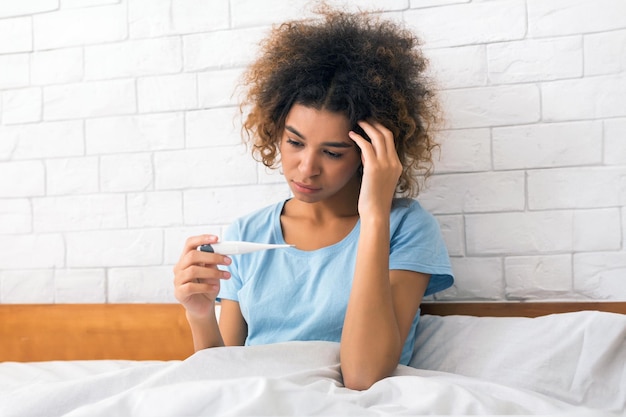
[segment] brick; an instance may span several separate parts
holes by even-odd
[[[186,33],[206,31],[211,31],[227,27],[229,23],[229,1],[225,0],[214,0],[210,1],[202,0],[172,0],[171,7],[171,19],[173,23],[174,29],[177,33]]]
[[[11,149],[6,151],[4,159],[26,159],[71,156],[81,155],[84,153],[83,132],[82,122],[78,121],[64,121],[60,122],[54,122],[0,127],[0,135],[3,141],[13,143]],[[5,152],[0,152],[0,156]]]
[[[573,221],[573,213],[569,211],[547,211],[541,212],[498,213],[466,215],[466,238],[468,254],[473,255],[505,254],[510,255],[526,255],[560,251],[571,251],[573,247],[572,225]]]
[[[32,50],[33,41],[32,38],[32,20],[28,17],[8,19],[0,20],[0,54],[23,52],[27,52]]]
[[[550,1],[540,0],[529,0],[527,4],[528,14],[528,37],[537,37],[560,36],[566,35],[604,31],[624,28],[626,24],[626,4],[620,0],[608,0],[586,1],[554,0]]]
[[[171,75],[139,78],[137,87],[139,111],[143,113],[150,112],[172,111],[193,109],[197,107],[197,83],[195,74],[179,74]]]
[[[174,295],[173,274],[171,266],[156,266],[158,267],[130,268],[113,268],[108,271],[107,290],[109,303],[171,303],[176,301]]]
[[[129,4],[129,31],[132,38],[152,37],[226,29],[229,27],[229,2],[225,0],[131,0]]]
[[[120,2],[120,0],[61,0],[61,9],[91,7],[105,5],[116,4]]]
[[[126,226],[125,200],[123,195],[111,194],[103,194],[99,195],[90,195],[34,198],[33,203],[34,231],[39,232],[57,232],[121,228]]]
[[[491,170],[492,166],[491,159],[491,139],[489,129],[461,129],[442,131],[437,140],[440,145],[440,150],[436,155],[439,159],[435,158],[434,164],[436,173],[484,171]]]
[[[206,189],[188,190],[184,191],[183,199],[184,209],[184,219],[185,225],[202,224],[228,224],[242,216],[281,200],[289,198],[289,189],[284,185],[250,185],[242,187],[230,187]],[[242,201],[241,195],[246,195],[246,200]]]
[[[128,216],[128,225],[132,228],[159,227],[179,225],[183,224],[183,212],[182,193],[177,191],[171,192],[166,192],[131,193],[127,196]]]
[[[428,7],[445,5],[449,4],[468,3],[471,1],[469,0],[410,0],[410,8],[415,8]]]
[[[77,157],[75,158],[61,158],[49,159],[45,161],[46,167],[46,194],[51,196],[58,195],[84,194],[97,193],[99,190],[99,162],[97,157]]]
[[[626,173],[626,167],[596,167],[576,168],[563,168],[548,170],[528,171],[528,205],[530,209],[537,210],[563,208],[595,208],[619,206],[624,203],[624,196],[620,196],[620,192]]]
[[[573,285],[572,278],[572,255],[568,254],[563,255],[541,256],[529,256],[509,257],[505,258],[505,271],[506,293],[507,298],[530,300],[538,300],[550,298],[557,298],[567,296],[572,296]]]
[[[16,162],[8,162],[0,163],[0,198],[6,197],[10,198],[21,197],[29,197],[43,195],[45,192],[45,173],[42,161],[18,161]]]
[[[218,186],[244,185],[256,182],[256,162],[240,147],[223,147],[219,148],[196,149],[181,151],[166,151],[155,154],[155,164],[156,190],[181,189]]]
[[[626,208],[622,207],[621,212],[622,210],[621,226],[622,224],[622,248],[626,248]]]
[[[624,165],[626,158],[626,118],[624,119],[613,119],[604,121],[604,163],[611,165]]]
[[[259,40],[266,35],[267,29],[252,28],[247,29],[220,31],[185,36],[183,39],[184,71],[197,71],[211,69],[220,69],[246,66],[256,54]]]
[[[0,272],[0,285],[1,290],[0,297],[0,301],[4,304],[28,304],[32,303],[43,304],[54,303],[54,272],[51,270],[18,270],[16,271],[4,271]]]
[[[537,39],[491,44],[487,46],[487,50],[489,74],[489,80],[493,83],[517,83],[581,77],[583,73],[583,47],[580,37],[567,37],[552,39]]]
[[[232,26],[236,28],[240,27],[265,26],[273,23],[302,18],[305,15],[310,14],[305,1],[301,0],[286,2],[278,2],[269,7],[262,2],[247,0],[230,0]]]
[[[86,150],[88,154],[105,154],[179,149],[184,147],[184,118],[182,113],[163,113],[161,114],[151,114],[135,116],[124,116],[92,119],[86,121]]]
[[[494,169],[516,169],[573,166],[600,164],[602,160],[602,122],[583,122],[560,123],[494,128],[492,132],[493,159]]]
[[[423,9],[408,10],[404,14],[407,25],[423,38],[426,47],[431,48],[468,45],[498,42],[522,39],[526,31],[526,17],[525,2],[516,0],[504,0],[487,2],[453,5]],[[450,16],[464,16],[456,19]]]
[[[443,238],[446,244],[447,249],[450,256],[463,256],[465,252],[464,221],[462,215],[440,215],[435,218],[437,218]]]
[[[592,253],[582,253],[574,255],[574,286],[575,290],[583,295],[593,299],[618,300],[624,300],[626,297],[626,285],[624,285],[624,278],[626,275],[626,251],[619,251]]]
[[[586,35],[584,38],[584,50],[585,60],[584,71],[585,75],[600,75],[621,73],[626,71],[626,29],[618,31]]]
[[[87,118],[101,116],[107,116],[134,113],[136,109],[135,85],[133,80],[113,80],[52,86],[44,87],[44,120]]]
[[[512,171],[497,173],[492,172],[484,173],[450,174],[437,175],[430,178],[427,188],[421,192],[419,199],[426,209],[433,213],[439,214],[506,211],[513,210],[523,210],[525,202],[524,188],[525,184],[523,172]]]
[[[205,108],[231,106],[239,105],[238,101],[236,87],[240,80],[242,73],[242,69],[225,70],[206,72],[198,74],[198,86],[199,106]]]
[[[173,227],[164,229],[165,238],[164,239],[164,264],[169,264],[173,265],[177,263],[182,255],[186,240],[192,236],[198,236],[204,234],[212,234],[218,236],[222,236],[222,230],[221,226],[196,225],[196,226]]]
[[[0,205],[0,233],[6,234],[21,233],[28,233],[32,231],[32,212],[31,205],[28,199],[4,199]]]
[[[486,49],[484,45],[473,45],[468,46],[434,49],[430,49],[423,52],[429,60],[429,67],[428,72],[437,82],[443,89],[474,87],[482,86],[486,85],[487,79],[487,62]]]
[[[106,303],[106,273],[104,269],[61,269],[55,270],[54,281],[54,285],[55,303]]]
[[[138,154],[128,154],[110,155],[102,156],[100,162],[100,183],[101,191],[107,192],[142,191],[152,189],[154,181],[154,171],[152,163],[151,155],[146,153],[140,153]]]
[[[28,86],[29,84],[30,61],[29,54],[18,54],[0,55],[0,67],[3,71],[0,71],[0,90],[12,88],[18,88]]]
[[[579,120],[626,116],[626,73],[617,75],[602,76],[572,80],[549,82],[542,84],[542,102],[543,120],[548,121]]]
[[[23,89],[11,90],[5,91],[2,95],[2,113],[1,115],[3,124],[11,124],[36,122],[41,120],[42,112],[42,93],[40,88],[25,88]]]
[[[260,162],[257,166],[257,173],[258,177],[257,184],[285,184],[285,180],[284,176],[280,171],[280,169],[271,169],[266,167]]]
[[[170,35],[174,32],[171,22],[171,0],[133,0],[128,2],[128,16],[129,34],[131,38],[140,38]]]
[[[0,18],[15,16],[27,15],[55,10],[59,7],[59,0],[30,0],[28,1],[6,1],[0,2]]]
[[[372,11],[373,13],[377,13],[383,11],[383,16],[387,16],[396,12],[403,11],[409,7],[410,1],[408,0],[389,0],[382,2],[379,0],[360,0],[353,2],[345,2],[342,0],[332,0],[328,3],[339,7],[345,7],[347,11],[357,12],[361,10]],[[441,0],[444,1],[451,1],[449,0]]]
[[[238,108],[228,107],[226,108],[220,108],[187,112],[185,116],[185,144],[187,148],[227,146],[232,146],[241,143],[240,128],[240,118]]]
[[[574,211],[573,235],[574,235],[574,251],[578,251],[582,252],[620,250],[622,242],[622,237],[620,228],[615,226],[621,223],[619,208],[608,208],[606,209],[584,210],[578,210]]]
[[[83,77],[84,60],[82,48],[65,48],[63,49],[44,51],[37,51],[32,54],[31,75],[31,83],[35,85],[42,85],[71,83],[81,81]]]
[[[161,230],[145,229],[143,230],[117,230],[72,232],[66,233],[67,255],[67,266],[71,268],[105,268],[131,266],[136,267],[150,265],[160,265],[162,260],[163,238]]]
[[[455,277],[455,282],[453,287],[443,292],[439,293],[434,297],[438,300],[501,300],[504,296],[504,286],[502,260],[500,258],[488,257],[460,258],[452,257],[451,262]]]
[[[310,3],[305,0],[301,0],[288,2],[277,2],[268,8],[266,3],[248,0],[236,0],[230,2],[233,27],[265,26],[270,24],[313,16],[313,8]],[[346,2],[339,0],[333,0],[328,2],[331,6],[334,5],[349,11],[365,10],[394,12],[405,10],[409,5],[408,0],[391,0],[383,2],[376,0],[360,0],[357,2]]]
[[[0,241],[0,269],[9,269],[24,270],[28,268],[37,269],[63,267],[65,260],[65,246],[62,234],[19,234],[17,235],[4,235]]]
[[[540,120],[540,96],[538,88],[533,84],[525,85],[511,85],[491,87],[449,90],[441,92],[441,98],[447,117],[447,128],[465,128],[486,127],[533,123]]]
[[[163,74],[179,72],[182,67],[181,48],[181,41],[177,38],[160,38],[154,39],[138,40],[112,44],[85,47],[85,78],[90,79],[101,79]]]
[[[33,16],[34,34],[34,43],[35,49],[41,50],[118,41],[124,40],[127,36],[127,23],[126,4],[76,9],[69,9]]]

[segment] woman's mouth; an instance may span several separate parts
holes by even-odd
[[[292,181],[293,186],[294,184],[295,191],[302,193],[310,194],[315,193],[321,190],[321,188],[306,184],[300,183],[301,182]]]

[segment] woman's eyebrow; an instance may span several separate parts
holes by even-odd
[[[331,141],[327,142],[325,142],[321,145],[332,147],[343,148],[350,148],[354,146],[353,143],[351,143],[340,141]],[[292,126],[286,124],[285,129],[294,134],[300,138],[306,141],[306,137],[303,135],[296,129]]]
[[[304,136],[293,127],[289,125],[286,125],[285,128],[287,130],[303,139],[307,139]]]

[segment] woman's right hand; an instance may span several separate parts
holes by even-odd
[[[230,272],[218,270],[218,265],[229,265],[232,261],[226,256],[197,250],[198,246],[217,242],[218,238],[213,235],[203,235],[187,238],[181,257],[173,269],[174,273],[175,298],[185,307],[188,316],[200,318],[209,316],[215,308],[215,301],[220,289],[220,280],[230,278]]]

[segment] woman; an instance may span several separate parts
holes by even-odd
[[[407,364],[411,357],[422,297],[449,287],[453,280],[448,257],[436,220],[411,199],[419,192],[418,176],[426,177],[430,172],[434,143],[431,130],[438,117],[433,92],[423,76],[426,64],[413,34],[389,22],[378,21],[365,14],[351,14],[324,9],[322,20],[289,22],[275,28],[262,45],[260,57],[249,67],[244,80],[248,90],[242,108],[248,111],[244,126],[255,153],[267,167],[280,167],[294,197],[238,219],[222,239],[294,244],[295,248],[259,252],[229,257],[195,250],[200,245],[218,241],[216,235],[189,237],[175,271],[175,296],[185,306],[196,350],[225,345],[249,345],[298,340],[327,340],[340,342],[340,361],[345,387],[363,390],[392,373],[399,363]],[[216,298],[222,301],[219,325],[215,313]]]

